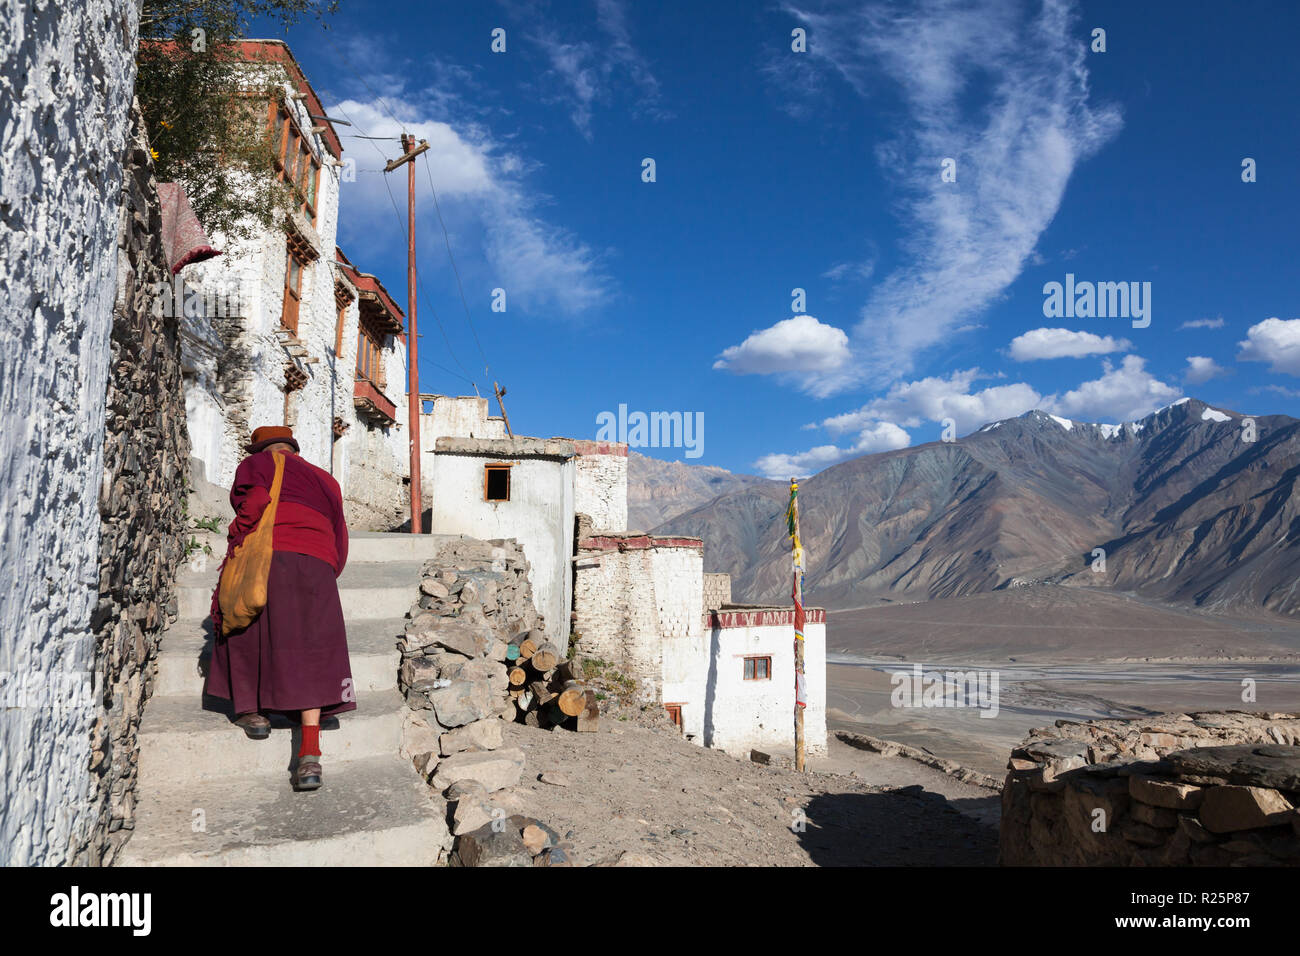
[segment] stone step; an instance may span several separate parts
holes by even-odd
[[[417,599],[422,561],[349,562],[338,581],[344,616],[347,621],[370,621],[403,616]],[[218,563],[200,572],[187,568],[177,578],[178,614],[180,620],[203,620],[208,616],[212,594],[216,584]]]
[[[200,780],[256,772],[286,772],[296,754],[299,735],[296,726],[277,714],[272,716],[273,728],[269,740],[251,741],[231,722],[228,702],[188,695],[154,696],[147,703],[140,730],[139,774],[142,793],[158,787],[181,786]],[[334,765],[398,752],[404,701],[396,690],[357,693],[357,710],[338,716],[338,728],[321,730],[321,745],[325,759]]]
[[[445,808],[406,760],[393,753],[342,763],[324,756],[324,786],[316,792],[294,793],[286,771],[247,773],[165,788],[143,773],[135,812],[135,831],[116,864],[120,866],[432,866],[451,843],[444,816]]]
[[[196,700],[201,694],[212,644],[210,620],[189,619],[176,621],[165,633],[157,660],[157,669],[152,693],[156,696],[189,695]],[[405,618],[387,618],[371,621],[360,621],[346,625],[348,649],[354,685],[358,692],[378,691],[396,688],[400,655],[395,647],[406,623]]]
[[[377,562],[412,561],[422,563],[435,556],[444,543],[458,539],[459,535],[433,534],[414,535],[399,533],[373,532],[350,532],[348,562],[366,563]],[[219,566],[228,545],[224,525],[221,532],[191,530],[186,533],[186,541],[193,537],[200,549],[191,560],[201,565],[203,558]],[[203,544],[212,550],[210,556],[202,551]]]

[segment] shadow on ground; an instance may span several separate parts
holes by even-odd
[[[954,804],[943,797],[917,786],[879,793],[826,794],[812,798],[806,809],[806,827],[799,836],[802,846],[817,866],[991,866],[997,864],[998,830],[960,813]],[[963,800],[962,804],[983,804],[985,800]]]

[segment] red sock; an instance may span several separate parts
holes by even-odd
[[[319,725],[302,725],[301,729],[302,733],[299,757],[310,755],[315,756],[321,756],[321,751],[319,745]]]

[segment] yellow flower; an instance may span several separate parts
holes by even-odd
[[[171,129],[171,124],[164,120],[159,120],[160,124],[163,128],[167,129]]]
[[[150,148],[150,152],[153,159],[156,160],[159,158],[159,154],[157,150]]]

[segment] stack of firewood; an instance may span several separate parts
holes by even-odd
[[[561,660],[559,650],[538,631],[530,630],[520,634],[507,645],[506,660],[511,695],[517,710],[517,722],[543,728],[562,727],[580,732],[596,732],[599,728],[600,711],[595,691],[585,685],[581,663],[578,659]]]

